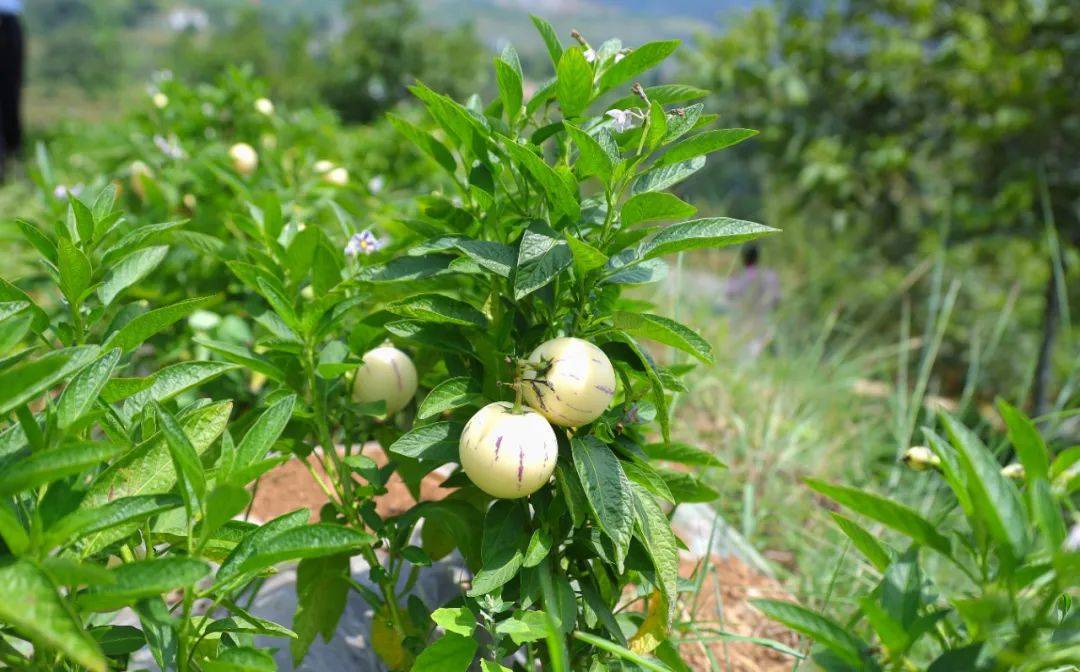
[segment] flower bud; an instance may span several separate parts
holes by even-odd
[[[1020,463],[1013,463],[1008,465],[1007,465],[1001,469],[1001,474],[1007,478],[1014,480],[1022,481],[1025,477],[1026,472],[1024,466]]]
[[[323,179],[328,183],[337,186],[345,186],[348,182],[348,171],[343,167],[336,167],[324,174]]]
[[[251,175],[256,169],[258,165],[258,156],[255,150],[251,145],[242,142],[233,145],[230,149],[228,153],[234,168],[237,172],[245,176]]]
[[[903,453],[901,460],[908,467],[916,471],[924,471],[931,468],[939,468],[941,459],[928,448],[924,446],[913,446]]]
[[[274,104],[268,99],[264,97],[258,99],[254,102],[254,106],[257,112],[266,116],[271,116],[274,112]]]
[[[161,92],[157,92],[152,95],[152,102],[155,107],[159,109],[163,109],[169,105],[169,99],[167,95]]]

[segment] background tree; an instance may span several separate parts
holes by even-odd
[[[1080,178],[1067,151],[1080,140],[1080,77],[1079,11],[1068,3],[1043,3],[1026,0],[967,0],[955,2],[869,0],[857,3],[839,3],[823,10],[798,2],[784,2],[749,13],[722,36],[705,40],[689,62],[703,85],[716,91],[725,123],[761,129],[761,137],[752,148],[752,175],[719,174],[721,185],[743,187],[748,194],[779,193],[767,185],[777,181],[790,187],[780,206],[787,227],[830,228],[886,264],[909,264],[945,238],[954,254],[969,256],[977,272],[1021,284],[1024,305],[1041,307],[1017,316],[1044,327],[1036,369],[1033,402],[1039,412],[1046,407],[1059,314],[1067,308],[1062,286],[1075,276]],[[978,304],[989,287],[980,282],[968,282],[967,298]],[[1060,255],[1053,228],[1065,235]],[[744,171],[744,161],[727,163]],[[1072,356],[1067,343],[1057,351]],[[953,339],[970,337],[962,329]]]

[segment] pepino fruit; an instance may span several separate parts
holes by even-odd
[[[342,167],[335,167],[324,174],[323,178],[326,182],[335,186],[345,186],[348,182],[348,172],[346,168]]]
[[[508,402],[495,402],[482,407],[466,424],[461,436],[459,446],[460,463],[466,474],[475,485],[493,497],[508,499],[528,496],[547,483],[556,466],[558,449],[554,430],[544,417],[525,407],[518,413],[513,413],[513,405]]]
[[[390,345],[383,345],[364,354],[362,365],[358,367],[354,380],[352,397],[355,402],[366,403],[385,401],[387,415],[392,414],[402,409],[414,397],[417,387],[417,371],[412,361],[406,353]]]
[[[528,359],[531,376],[527,375],[524,381],[524,396],[527,403],[554,424],[569,427],[585,425],[599,417],[609,406],[615,392],[616,381],[614,369],[605,353],[593,344],[579,338],[563,337],[547,341],[534,350]]]
[[[259,98],[254,102],[254,106],[257,112],[266,116],[271,116],[274,112],[274,105],[268,98]]]
[[[241,142],[233,145],[229,150],[228,154],[236,171],[242,175],[249,176],[255,171],[258,165],[258,156],[255,149],[251,145]]]

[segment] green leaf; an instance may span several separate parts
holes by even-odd
[[[267,454],[279,437],[292,417],[297,395],[292,394],[281,398],[265,410],[251,427],[236,448],[236,465],[240,468],[249,466],[263,459]],[[235,485],[246,485],[244,482]]]
[[[255,552],[240,565],[239,569],[241,573],[257,572],[284,561],[325,556],[353,551],[374,541],[373,537],[369,534],[334,524],[320,523],[307,526],[288,529],[268,539],[255,548]]]
[[[473,613],[466,607],[459,607],[455,608],[438,608],[431,615],[432,620],[445,631],[467,637],[472,636],[476,626],[476,619]]]
[[[632,483],[642,486],[651,494],[675,505],[677,502],[666,482],[659,472],[645,462],[632,460],[621,463],[628,478]]]
[[[1021,560],[1027,551],[1029,541],[1027,533],[1028,523],[1018,489],[1000,471],[1000,466],[989,451],[975,434],[948,415],[942,415],[942,420],[967,476],[967,487],[972,499],[975,514],[985,523],[992,537],[1007,549],[1014,560]]]
[[[280,382],[285,381],[285,373],[276,366],[242,346],[200,337],[195,337],[194,342],[221,356],[225,360],[245,367],[266,376],[272,380]]]
[[[0,561],[0,621],[10,625],[19,633],[44,650],[58,652],[75,663],[95,672],[106,672],[108,665],[100,648],[87,634],[60,598],[57,588],[43,571],[27,560],[9,560]]]
[[[625,202],[620,210],[620,214],[623,225],[627,227],[649,222],[675,220],[684,219],[693,215],[696,211],[695,207],[683,201],[673,194],[665,192],[654,192],[650,191],[635,195]]]
[[[164,402],[238,368],[235,364],[212,361],[193,361],[174,364],[161,369],[145,379],[114,379],[105,386],[102,395],[108,402],[115,402],[127,398],[123,406],[121,415],[125,418],[130,418],[139,412],[150,402]]]
[[[521,74],[510,64],[501,58],[496,58],[494,62],[498,87],[505,112],[508,120],[512,122],[520,113],[522,105],[523,94]]]
[[[650,339],[678,349],[692,355],[707,365],[714,362],[711,345],[695,332],[683,325],[667,318],[646,313],[635,313],[618,311],[613,314],[613,320],[616,327],[640,337]]]
[[[472,403],[481,392],[479,384],[471,377],[463,376],[444,380],[431,390],[420,405],[416,414],[417,419],[424,420],[437,416],[449,411],[466,406]]]
[[[846,507],[881,523],[946,556],[951,558],[951,546],[948,538],[938,532],[936,526],[905,505],[859,489],[846,486],[833,485],[814,479],[806,479],[807,486]]]
[[[156,494],[120,498],[96,508],[82,507],[62,518],[46,530],[44,543],[46,547],[67,543],[72,540],[89,536],[101,531],[129,523],[138,523],[145,519],[183,505],[183,501],[180,497],[169,494]]]
[[[655,66],[667,58],[681,43],[677,40],[647,43],[633,50],[620,61],[607,69],[601,76],[599,82],[599,90],[602,92],[624,83]]]
[[[561,272],[572,264],[573,256],[565,239],[559,234],[541,222],[533,222],[523,234],[519,246],[517,263],[514,275],[514,297],[518,300],[548,284]]]
[[[26,292],[0,277],[0,300],[5,302],[14,301],[25,302],[30,305],[30,310],[33,317],[32,328],[36,334],[40,334],[50,327],[50,319],[48,314],[35,302],[31,298]]]
[[[0,537],[6,545],[9,553],[16,556],[24,554],[29,547],[29,537],[25,528],[17,516],[6,503],[1,503],[0,508]]]
[[[569,123],[564,123],[564,127],[578,149],[578,156],[574,166],[575,170],[583,177],[595,176],[606,182],[610,180],[614,166],[612,158],[596,139],[583,130]]]
[[[484,314],[466,302],[439,294],[420,294],[390,303],[385,307],[389,312],[406,317],[427,322],[450,324],[473,327],[486,328],[487,324],[487,319]]]
[[[572,253],[575,272],[579,277],[583,277],[588,272],[601,268],[608,263],[608,256],[588,243],[579,240],[571,235],[567,235],[566,240]]]
[[[90,287],[92,276],[91,263],[84,253],[80,250],[67,238],[60,238],[58,242],[58,264],[60,275],[60,289],[70,305],[76,306],[80,304],[85,291]]]
[[[85,471],[120,454],[124,449],[102,442],[65,445],[55,448],[34,453],[7,466],[0,474],[0,496],[8,496],[62,479]]]
[[[206,493],[206,478],[199,454],[188,438],[184,430],[174,417],[154,401],[156,414],[179,480],[181,494],[184,499],[190,521],[194,521],[197,513],[204,508],[202,503]]]
[[[108,656],[115,657],[128,655],[146,646],[147,641],[141,630],[132,626],[105,626],[90,628],[89,633],[98,643],[102,648],[103,653]]]
[[[1031,503],[1032,515],[1043,536],[1043,545],[1046,550],[1052,553],[1060,549],[1068,534],[1059,504],[1055,501],[1050,484],[1045,478],[1029,478],[1028,492]]]
[[[235,647],[223,649],[216,659],[204,663],[202,667],[205,672],[277,672],[277,665],[269,652],[250,647]]]
[[[897,553],[878,539],[859,524],[837,513],[829,513],[833,519],[853,544],[874,567],[880,572],[884,572],[891,563]]]
[[[634,531],[641,541],[653,563],[659,583],[658,586],[668,606],[668,621],[676,605],[679,565],[678,544],[667,517],[651,494],[640,485],[630,484],[634,514]]]
[[[672,672],[667,666],[655,660],[638,654],[620,645],[592,634],[574,630],[573,637],[592,646],[612,654],[621,659],[628,661],[639,668],[653,672]]]
[[[207,496],[205,502],[206,513],[200,528],[200,536],[203,543],[207,540],[219,529],[235,516],[243,512],[252,499],[251,494],[244,488],[237,485],[219,484]]]
[[[656,161],[654,167],[669,165],[711,153],[738,143],[757,134],[757,131],[748,129],[736,128],[732,129],[720,129],[704,132],[675,144]]]
[[[114,576],[102,565],[87,563],[82,563],[68,557],[55,556],[42,559],[40,566],[56,584],[65,586],[74,587],[85,585],[102,585],[114,583]]]
[[[158,596],[177,588],[191,586],[207,575],[211,568],[205,563],[196,559],[180,557],[167,557],[133,562],[120,565],[110,571],[116,581],[110,584],[99,586],[92,586],[78,596],[76,601],[80,608],[90,611],[104,612],[113,611],[131,605],[143,598]]]
[[[172,230],[181,226],[186,222],[182,221],[177,221],[139,226],[122,237],[118,242],[107,249],[102,256],[102,264],[107,267],[111,266],[118,260],[145,245],[163,238]]]
[[[91,484],[83,504],[87,507],[97,507],[122,497],[170,493],[176,484],[176,474],[175,467],[164,437],[160,433],[154,435],[113,463]],[[178,421],[196,452],[201,456],[224,430],[232,407],[231,402],[216,402],[181,415]],[[130,531],[122,527],[97,533],[86,540],[86,548],[96,550],[124,536]]]
[[[553,65],[557,66],[561,59],[563,52],[563,48],[555,30],[549,22],[542,18],[530,13],[530,19],[540,34],[544,42]]]
[[[121,354],[117,347],[105,353],[85,368],[71,380],[61,395],[57,404],[57,424],[62,429],[68,428],[88,412],[94,404],[115,368]]]
[[[619,461],[609,447],[596,437],[591,435],[583,437],[574,437],[571,442],[573,462],[594,518],[603,532],[614,542],[620,566],[628,551],[634,519],[634,511],[631,487]]]
[[[438,464],[444,464],[458,459],[458,448],[462,427],[461,423],[449,422],[438,422],[432,424],[416,427],[403,435],[389,447],[388,452]]]
[[[757,599],[750,602],[771,619],[779,622],[824,646],[854,668],[864,669],[861,652],[866,648],[865,644],[843,627],[830,619],[796,604],[777,600]]]
[[[522,611],[496,625],[496,633],[508,636],[518,646],[545,638],[547,634],[547,621],[548,617],[545,612],[536,610]]]
[[[661,468],[654,468],[664,482],[676,503],[702,503],[713,502],[719,497],[719,493],[704,483],[698,474]]]
[[[466,672],[471,664],[475,656],[478,645],[476,639],[452,633],[448,633],[424,649],[416,659],[411,668],[411,672]]]
[[[339,554],[301,560],[297,568],[296,581],[297,607],[293,620],[293,628],[296,632],[296,638],[290,646],[294,664],[298,666],[317,636],[321,634],[324,641],[329,642],[332,638],[346,606],[350,588],[348,580],[349,570],[349,555]]]
[[[454,158],[450,151],[438,140],[429,133],[421,129],[410,122],[389,112],[386,116],[395,129],[405,137],[414,145],[430,157],[449,173],[454,174],[457,166]]]
[[[660,145],[666,134],[668,126],[667,121],[667,116],[663,106],[655,101],[651,101],[650,106],[646,129],[644,129],[645,137],[645,149],[650,152],[654,151]]]
[[[657,442],[643,446],[644,452],[652,459],[678,463],[690,466],[719,467],[723,468],[725,464],[711,452],[681,442]]]
[[[0,417],[26,402],[34,399],[68,376],[80,370],[94,360],[99,352],[97,346],[80,346],[52,351],[35,360],[23,361],[0,372]]]
[[[95,227],[94,216],[88,207],[81,201],[73,196],[69,196],[69,224],[73,217],[80,242],[89,243],[93,241],[95,233]]]
[[[696,157],[687,161],[678,164],[656,167],[640,175],[633,183],[630,190],[633,195],[649,192],[663,191],[685,180],[705,166],[707,160],[703,157]]]
[[[120,260],[111,270],[102,284],[98,287],[97,294],[103,305],[108,306],[123,291],[141,280],[158,267],[167,254],[169,247],[164,245],[139,249]]]
[[[1006,423],[1009,439],[1025,469],[1026,479],[1032,480],[1040,478],[1047,479],[1049,472],[1049,455],[1046,445],[1034,423],[1014,407],[1003,400],[998,399],[998,405],[1002,418]]]
[[[642,243],[637,252],[637,256],[643,260],[677,252],[702,248],[721,248],[743,243],[777,231],[773,228],[751,222],[726,218],[705,218],[674,225],[662,230],[651,238]]]
[[[128,352],[143,344],[147,339],[198,309],[208,305],[216,298],[212,296],[207,296],[185,300],[139,315],[126,324],[108,339],[103,347],[119,347]]]
[[[222,563],[217,574],[217,581],[219,585],[238,576],[242,565],[255,554],[258,548],[277,535],[287,530],[298,528],[307,524],[309,519],[309,511],[305,509],[298,509],[278,517],[268,522],[249,533],[239,542]]]
[[[558,63],[557,70],[556,96],[562,109],[564,118],[574,118],[583,113],[589,105],[592,95],[593,73],[592,67],[585,58],[582,48],[578,46],[573,46],[563,52]]]
[[[480,266],[504,278],[510,277],[515,261],[515,250],[511,247],[498,242],[466,239],[457,239],[454,246],[465,254]]]
[[[472,587],[468,592],[469,597],[475,597],[489,593],[500,587],[515,577],[522,566],[529,538],[527,531],[528,515],[518,500],[497,500],[487,512],[484,521],[482,548],[482,567],[473,579]]]
[[[542,188],[550,205],[556,213],[564,215],[572,221],[577,221],[581,215],[579,202],[576,195],[562,179],[554,169],[532,150],[510,138],[501,137],[503,145],[513,160],[524,168]]]

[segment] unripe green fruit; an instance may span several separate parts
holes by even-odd
[[[616,381],[614,369],[605,353],[593,344],[578,338],[564,337],[550,340],[537,347],[529,357],[531,373],[527,372],[524,382],[524,398],[528,404],[554,424],[569,427],[583,426],[596,419],[608,408],[615,393]]]
[[[355,402],[366,403],[385,401],[387,415],[392,414],[402,409],[414,397],[417,387],[417,371],[412,361],[407,354],[392,346],[385,345],[365,353],[362,365],[358,367],[355,376],[352,397]]]
[[[242,175],[249,176],[255,171],[258,165],[258,156],[256,151],[250,144],[240,142],[235,144],[230,148],[228,153],[235,170]]]
[[[551,426],[543,416],[527,408],[516,414],[512,412],[514,406],[508,402],[494,402],[482,408],[468,421],[461,435],[459,446],[460,464],[471,481],[479,488],[493,497],[508,499],[526,497],[539,489],[547,483],[556,466],[558,451],[557,439]]]

